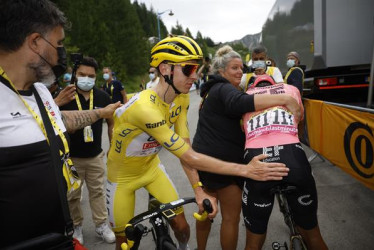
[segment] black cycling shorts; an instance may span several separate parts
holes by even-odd
[[[224,188],[230,185],[235,184],[241,189],[243,189],[244,182],[245,178],[236,176],[223,175],[211,173],[210,172],[198,171],[199,177],[200,180],[203,184],[208,190],[213,191],[219,189]]]
[[[300,143],[293,144],[280,145],[264,148],[246,149],[244,157],[247,163],[255,156],[265,153],[271,155],[263,161],[270,162],[277,162],[284,163],[290,170],[287,177],[280,181],[257,181],[250,179],[246,179],[243,190],[242,199],[242,207],[245,224],[247,229],[256,234],[264,234],[267,230],[267,226],[272,210],[274,203],[274,195],[270,190],[275,186],[281,184],[286,184],[298,187],[286,196],[293,215],[295,223],[303,229],[309,230],[317,226],[317,207],[318,207],[316,186],[311,171],[311,167],[308,161],[305,153]]]

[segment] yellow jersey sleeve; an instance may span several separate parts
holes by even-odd
[[[183,138],[188,138],[190,137],[188,125],[188,121],[187,117],[189,106],[190,101],[190,97],[189,94],[181,94],[180,96],[180,100],[181,106],[180,115],[176,121],[174,125],[174,128],[175,132]]]

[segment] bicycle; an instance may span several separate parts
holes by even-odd
[[[173,219],[176,215],[172,209],[191,203],[196,203],[195,198],[189,197],[166,203],[161,203],[154,198],[150,198],[149,203],[148,211],[142,213],[132,218],[126,226],[125,231],[127,239],[127,243],[122,243],[121,248],[124,250],[138,250],[142,237],[147,236],[149,232],[151,232],[156,245],[156,250],[176,250],[177,248],[169,233],[169,225],[168,221]],[[202,221],[206,219],[208,214],[212,212],[213,209],[209,200],[205,199],[203,202],[204,210],[203,214],[194,213],[195,218]],[[152,226],[149,228],[140,223],[148,219]]]
[[[283,215],[285,223],[289,227],[290,231],[290,250],[307,250],[306,244],[301,235],[297,230],[296,225],[293,218],[292,212],[287,200],[287,194],[291,193],[292,191],[297,190],[295,186],[284,184],[280,184],[282,185],[278,185],[271,189],[271,193],[276,195],[277,200],[279,205],[280,211]],[[283,246],[278,242],[272,242],[272,250],[279,250],[282,248],[288,250],[288,246],[285,241]]]

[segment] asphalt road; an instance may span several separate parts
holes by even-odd
[[[319,203],[318,217],[322,234],[329,248],[335,250],[355,249],[362,250],[374,250],[374,191],[369,189],[341,170],[327,161],[317,157],[312,162],[312,167],[318,191]],[[181,197],[193,197],[193,192],[177,158],[163,149],[160,154],[161,160],[165,166]],[[85,245],[88,249],[98,250],[115,249],[115,244],[107,244],[97,237],[94,231],[87,195],[87,190],[85,187],[82,202],[85,219],[83,225],[83,230]],[[271,249],[272,242],[276,241],[283,242],[288,240],[288,230],[279,211],[278,206],[275,205],[270,219],[268,233],[263,249]],[[191,139],[195,133],[198,116],[198,107],[200,100],[195,91],[191,91],[191,101],[189,115],[189,120]],[[207,248],[211,250],[220,249],[219,231],[221,219],[219,214],[214,221]],[[191,249],[196,249],[195,224],[192,214],[197,209],[194,204],[185,205],[185,214],[191,228],[191,237],[189,243]],[[145,190],[137,190],[136,209],[135,214],[146,211],[148,195]],[[155,249],[151,234],[142,239],[140,249]],[[237,249],[244,249],[245,243],[245,228],[243,223],[241,222]],[[106,125],[104,122],[103,143],[104,150],[108,150],[108,141],[106,133]],[[308,157],[314,153],[309,148],[305,147]]]

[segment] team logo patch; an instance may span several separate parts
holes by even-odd
[[[156,128],[165,124],[166,124],[166,121],[164,120],[161,121],[156,123],[147,123],[145,124],[147,128]]]
[[[161,145],[156,141],[153,142],[144,143],[143,145],[143,149],[146,149],[155,148]]]

